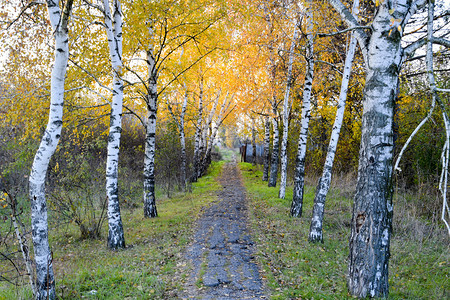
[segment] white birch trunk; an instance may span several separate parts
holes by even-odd
[[[280,183],[279,198],[284,199],[285,197],[287,174],[287,145],[288,137],[290,106],[291,108],[290,99],[290,92],[292,84],[292,70],[294,57],[294,53],[298,37],[298,33],[300,29],[300,23],[298,19],[295,25],[293,36],[289,53],[288,68],[287,72],[286,87],[284,98],[283,109],[283,131],[281,147],[280,155],[281,163],[281,174]]]
[[[194,146],[194,150],[193,165],[194,165],[192,177],[192,182],[196,182],[198,179],[198,170],[200,167],[200,144],[201,140],[202,128],[201,123],[202,125],[203,111],[203,81],[202,79],[200,83],[199,100],[199,104],[195,135]]]
[[[307,67],[305,75],[305,79],[303,93],[301,123],[301,127],[299,137],[294,180],[293,198],[290,212],[291,216],[297,217],[301,217],[302,212],[304,185],[305,165],[306,149],[310,116],[311,96],[313,76],[314,76],[314,43],[312,31],[313,29],[313,17],[311,12],[311,8],[309,8],[306,13],[307,17],[306,19],[307,25],[307,46],[306,53]]]
[[[213,146],[214,141],[216,137],[220,127],[225,119],[227,115],[224,116],[225,113],[229,108],[231,104],[233,96],[229,101],[228,96],[228,92],[221,106],[215,123],[212,129],[211,134],[208,145],[205,157],[206,158],[206,162],[204,168],[203,166],[204,172],[205,174],[206,172],[208,167],[211,163],[211,154]]]
[[[209,128],[207,125],[207,122],[205,125],[204,123],[201,129],[200,139],[199,144],[199,149],[198,153],[199,157],[198,156],[199,163],[198,161],[197,177],[200,178],[202,177],[203,173],[204,159],[206,151],[207,141],[207,136]]]
[[[187,161],[186,156],[186,149],[185,134],[184,127],[185,117],[187,106],[188,98],[188,94],[187,89],[186,91],[182,108],[179,125],[179,130],[181,149],[181,176],[180,180],[182,185],[182,190],[185,191],[186,189],[186,165]]]
[[[351,35],[349,45],[345,61],[338,104],[334,123],[329,143],[326,159],[324,165],[322,176],[319,180],[316,190],[309,236],[309,241],[314,242],[323,241],[323,235],[322,228],[324,212],[324,208],[327,194],[329,190],[331,182],[333,165],[334,160],[341,129],[344,117],[348,88],[353,60],[354,58],[356,47],[356,39],[352,33]],[[359,0],[355,0],[353,3],[353,14],[355,18],[358,13]]]
[[[268,182],[268,187],[275,187],[277,182],[278,171],[279,157],[279,129],[277,117],[277,109],[275,104],[276,102],[275,98],[273,104],[272,102],[273,110],[273,115],[272,119],[273,129],[273,141],[272,154],[271,159],[270,174]]]
[[[277,101],[275,97],[275,92],[276,66],[274,48],[274,40],[272,39],[272,35],[274,30],[273,21],[270,14],[268,4],[269,6],[270,2],[264,2],[263,8],[265,13],[265,17],[268,27],[269,36],[270,40],[269,45],[269,56],[270,64],[268,67],[268,73],[270,73],[270,87],[272,90],[272,101],[270,101],[272,108],[273,118],[272,116],[273,132],[273,140],[272,155],[270,155],[269,146],[268,144],[267,148],[267,167],[265,166],[264,170],[268,183],[268,187],[275,187],[276,185],[278,173],[279,153],[279,131],[277,117]],[[266,132],[265,141],[270,144],[270,129],[269,118],[268,116],[266,126]],[[267,138],[267,134],[269,135]],[[263,179],[264,181],[264,174]]]
[[[364,91],[361,142],[357,184],[351,226],[348,285],[350,294],[360,297],[388,297],[388,268],[389,252],[392,218],[392,165],[394,141],[393,128],[394,103],[397,95],[398,85],[398,78],[402,62],[401,34],[396,27],[392,28],[389,21],[393,18],[403,19],[408,10],[409,4],[404,0],[399,2],[395,6],[389,1],[381,2],[377,9],[372,25],[372,32],[367,44],[366,69],[366,82]],[[388,11],[392,8],[396,9],[392,16]],[[360,38],[360,45],[364,48],[363,42]]]
[[[403,0],[388,0],[379,2],[371,27],[371,34],[359,29],[355,29],[355,35],[361,47],[366,65],[366,82],[364,90],[361,142],[356,195],[355,194],[351,226],[348,285],[350,294],[360,298],[369,297],[388,297],[388,265],[390,253],[389,249],[392,223],[392,165],[394,140],[393,128],[394,103],[398,90],[398,76],[406,55],[421,45],[421,42],[414,43],[403,50],[401,46],[402,31],[410,19],[425,1],[419,0],[415,1]],[[349,26],[354,27],[360,25],[339,0],[328,0]],[[444,41],[446,45],[450,45],[449,41]]]
[[[55,0],[47,0],[48,14],[55,38],[55,56],[51,79],[51,99],[48,123],[39,147],[34,159],[29,180],[29,195],[31,203],[31,216],[32,236],[34,251],[34,256],[36,267],[36,277],[37,299],[56,299],[54,272],[53,274],[52,255],[48,239],[48,219],[45,192],[45,187],[46,175],[50,159],[55,151],[60,138],[63,116],[64,92],[64,87],[66,71],[69,55],[69,48],[68,21],[72,6],[73,0],[68,0],[62,14],[59,7],[59,3]]]
[[[443,114],[443,119],[445,127],[445,141],[441,156],[442,164],[442,168],[439,185],[439,189],[443,200],[443,204],[441,218],[447,228],[447,229],[450,236],[450,226],[447,221],[446,217],[450,219],[450,209],[448,205],[447,197],[448,181],[448,170],[450,155],[450,121],[447,115],[443,110],[442,116]]]
[[[110,117],[110,125],[107,150],[106,175],[106,191],[108,202],[108,237],[107,244],[110,249],[125,248],[125,243],[124,234],[120,210],[118,195],[118,170],[121,130],[122,130],[122,115],[123,93],[123,83],[120,77],[122,69],[122,14],[120,0],[113,0],[113,14],[110,13],[109,0],[103,0],[104,15],[111,63],[113,71],[113,93]]]
[[[213,106],[209,114],[202,132],[202,137],[200,147],[200,157],[202,158],[198,175],[199,177],[203,176],[206,172],[209,165],[211,161],[211,153],[214,139],[218,129],[218,122],[216,125],[217,128],[211,128],[215,112],[216,111],[220,96],[221,93],[219,92],[214,101]],[[219,121],[220,119],[226,103],[226,97],[222,105],[217,120]],[[208,130],[209,132],[209,138],[208,135]]]
[[[177,126],[179,133],[181,152],[181,167],[180,165],[181,173],[180,177],[181,187],[184,192],[186,189],[186,149],[185,140],[184,123],[187,106],[188,94],[187,90],[186,85],[184,85],[185,91],[184,99],[181,110],[180,119],[178,119],[175,115],[169,102],[167,102],[168,108],[171,115]]]
[[[262,180],[264,181],[268,181],[269,175],[270,154],[270,124],[269,117],[267,116],[264,121],[265,127],[264,145],[263,164],[263,173]]]
[[[155,141],[156,133],[157,107],[157,100],[158,96],[157,91],[157,72],[155,62],[153,46],[154,45],[150,44],[147,53],[148,80],[147,87],[147,100],[146,98],[148,113],[148,117],[146,127],[146,140],[144,154],[144,217],[151,218],[158,216],[156,206],[155,183],[155,153],[156,145]],[[153,31],[150,26],[149,30],[151,38],[153,35]]]
[[[252,164],[255,165],[257,164],[256,145],[256,133],[255,122],[255,118],[252,118]]]

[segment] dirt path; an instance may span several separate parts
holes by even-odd
[[[208,207],[198,221],[193,243],[188,249],[186,256],[192,263],[193,269],[186,287],[186,298],[191,299],[265,299],[262,282],[257,266],[254,262],[253,251],[254,246],[247,230],[247,207],[244,188],[241,182],[239,171],[235,162],[229,162],[224,167],[220,181],[223,187],[218,195],[219,201]]]

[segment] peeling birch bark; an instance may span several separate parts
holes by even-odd
[[[303,93],[301,123],[301,127],[299,137],[294,178],[293,200],[292,201],[290,213],[292,217],[301,217],[302,213],[303,200],[304,186],[305,166],[306,149],[309,125],[310,117],[312,83],[314,75],[314,41],[312,32],[313,28],[313,18],[311,8],[308,8],[306,13],[307,31],[307,47],[306,52],[307,68],[305,74],[305,79]]]
[[[60,138],[62,128],[64,97],[64,89],[65,78],[69,55],[69,42],[68,26],[69,16],[72,9],[73,0],[67,1],[62,13],[59,6],[59,2],[54,0],[46,0],[49,18],[54,33],[55,43],[55,55],[51,78],[51,97],[48,123],[39,147],[35,155],[29,179],[29,195],[31,203],[31,219],[32,237],[34,252],[34,257],[36,268],[36,279],[37,299],[56,299],[55,282],[52,261],[52,254],[48,239],[48,218],[45,193],[45,183],[49,162],[55,151]]]
[[[394,140],[393,127],[394,103],[398,90],[398,76],[404,60],[405,51],[401,46],[402,34],[404,27],[412,15],[416,12],[422,1],[396,0],[379,1],[372,23],[370,34],[361,29],[355,29],[355,34],[365,59],[366,79],[364,91],[361,142],[356,193],[354,198],[354,202],[351,226],[348,286],[350,294],[361,298],[368,297],[387,297],[389,288],[388,277],[388,265],[390,253],[390,243],[392,220],[392,167]],[[328,0],[348,26],[360,25],[357,21],[339,0]],[[396,24],[396,20],[400,20],[400,24]]]
[[[156,133],[157,107],[157,100],[158,96],[157,91],[157,73],[154,54],[153,45],[151,44],[148,46],[147,55],[148,81],[147,86],[147,99],[146,99],[148,114],[146,128],[146,138],[144,154],[144,217],[149,218],[157,217],[156,197],[155,192],[155,153],[156,145],[155,141]],[[150,36],[153,36],[153,28],[149,27]]]
[[[108,235],[107,244],[110,249],[125,248],[125,241],[119,203],[118,194],[118,170],[120,142],[122,127],[123,86],[123,83],[120,77],[122,70],[122,14],[120,0],[113,0],[113,12],[111,15],[109,0],[103,0],[104,18],[105,22],[111,63],[113,71],[113,93],[110,117],[110,125],[107,149],[106,176],[106,191],[108,202],[107,215],[108,213]]]

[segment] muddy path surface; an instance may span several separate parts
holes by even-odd
[[[235,161],[224,164],[220,182],[223,188],[218,194],[218,201],[205,209],[203,215],[198,219],[193,241],[186,251],[186,257],[192,264],[193,269],[187,281],[184,298],[191,299],[265,299],[263,284],[253,255],[254,245],[247,229],[247,206],[245,194],[245,189],[242,184],[240,174]]]

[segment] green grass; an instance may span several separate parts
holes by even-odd
[[[221,155],[223,160],[226,161],[230,161],[234,159],[232,158],[239,156],[239,152],[237,151],[238,149],[223,148],[219,148],[219,151]]]
[[[160,198],[157,202],[159,217],[151,219],[144,218],[142,206],[134,209],[122,209],[122,217],[127,248],[119,251],[111,251],[107,249],[105,240],[80,240],[78,229],[72,225],[54,230],[49,234],[54,257],[54,268],[57,294],[60,299],[169,299],[178,298],[186,277],[187,267],[182,253],[189,242],[193,229],[193,225],[202,208],[217,199],[216,191],[221,186],[216,180],[224,162],[213,162],[207,175],[199,179],[197,183],[193,183],[193,193],[180,194],[172,198]],[[0,282],[0,299],[31,298],[27,287],[16,289]],[[107,228],[105,223],[102,233],[106,236]]]
[[[251,205],[250,210],[252,234],[257,246],[256,258],[260,266],[263,277],[267,279],[267,286],[273,299],[342,299],[351,298],[347,291],[346,283],[349,229],[352,200],[338,190],[331,190],[327,199],[324,223],[324,243],[312,244],[308,242],[308,237],[314,194],[314,188],[306,186],[304,199],[303,216],[299,218],[290,218],[289,213],[292,196],[292,187],[287,188],[286,199],[278,199],[278,188],[268,188],[266,182],[261,182],[262,172],[247,162],[240,164]],[[449,262],[450,250],[447,236],[441,232],[419,241],[414,238],[414,231],[402,234],[394,234],[391,242],[390,279],[390,299],[446,299],[450,298],[449,273]],[[397,207],[395,212],[400,219],[403,207]]]

